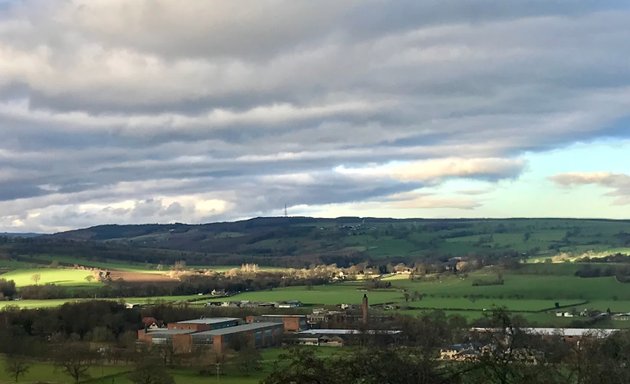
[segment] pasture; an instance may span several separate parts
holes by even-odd
[[[234,364],[229,362],[224,366],[222,374],[218,380],[215,374],[199,375],[199,369],[191,368],[185,368],[169,369],[169,373],[173,376],[176,384],[252,384],[257,383],[270,372],[273,364],[281,360],[281,355],[287,351],[280,348],[270,348],[261,350],[261,370],[248,375],[243,374]],[[95,364],[89,371],[90,378],[83,379],[80,383],[107,384],[129,384],[133,383],[126,377],[128,373],[134,369],[133,365],[113,365],[107,364],[103,365]],[[23,383],[40,383],[59,384],[72,382],[69,376],[65,375],[51,363],[33,360],[29,362],[30,369],[18,382]],[[0,355],[0,384],[14,383],[14,379],[5,372],[5,357]],[[339,353],[339,349],[328,347],[320,347],[313,349],[318,356],[329,356],[334,353]],[[214,373],[214,364],[209,364],[207,370]]]
[[[140,297],[112,298],[97,298],[100,300],[107,300],[116,301],[133,304],[142,304],[140,305],[159,303],[185,303],[183,302],[193,303],[211,298],[209,295],[181,295],[179,296],[162,296]],[[16,307],[26,309],[30,309],[52,307],[60,306],[69,302],[76,302],[90,300],[86,298],[78,299],[69,298],[65,299],[28,300],[0,301],[0,309],[3,309],[7,307]]]
[[[604,311],[609,309],[613,312],[630,312],[630,286],[619,282],[613,277],[580,278],[574,275],[577,265],[570,263],[553,264],[542,263],[538,264],[527,264],[518,270],[501,272],[502,285],[478,285],[473,283],[481,281],[491,281],[497,278],[497,270],[490,268],[468,274],[464,277],[449,275],[438,275],[412,280],[403,275],[394,275],[383,279],[392,285],[387,288],[372,289],[369,282],[359,281],[317,286],[294,286],[261,291],[244,292],[227,298],[214,298],[208,295],[199,295],[125,298],[124,302],[143,304],[155,302],[189,302],[200,306],[206,302],[237,301],[276,302],[297,300],[310,307],[324,306],[333,307],[342,304],[360,304],[364,294],[368,295],[370,305],[375,309],[385,309],[384,305],[392,305],[397,312],[413,315],[440,309],[449,314],[459,314],[470,320],[482,317],[484,313],[494,308],[505,308],[541,325],[565,325],[576,319],[555,317],[556,310],[579,312],[586,308]],[[37,272],[41,274],[40,284],[47,282],[64,285],[88,287],[101,283],[85,281],[85,277],[90,271],[63,269],[39,268],[13,271],[0,276],[15,279],[19,286],[34,284],[30,277]],[[56,306],[75,299],[57,299],[53,300],[25,300],[0,302],[0,308],[8,306],[18,306],[22,308],[34,308]]]
[[[360,304],[365,293],[369,295],[371,304],[381,304],[400,301],[402,298],[402,293],[397,289],[367,291],[362,284],[354,283],[344,283],[342,284],[336,284],[317,286],[301,286],[281,288],[277,288],[272,290],[260,291],[246,292],[232,296],[228,298],[215,299],[210,301],[235,301],[246,300],[260,302],[297,300],[307,305],[315,306],[320,305],[336,305],[344,303],[349,304]]]
[[[32,285],[55,284],[65,286],[88,286],[101,284],[92,275],[91,271],[87,270],[64,268],[27,268],[25,269],[16,269],[0,275],[0,278],[14,281],[17,287]],[[39,279],[34,278],[39,275]],[[92,276],[91,279],[87,276]]]

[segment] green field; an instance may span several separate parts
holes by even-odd
[[[85,278],[92,275],[91,271],[86,270],[59,268],[31,268],[29,269],[18,269],[0,275],[0,278],[14,281],[17,287],[31,285],[35,285],[36,283],[33,279],[33,275],[39,275],[40,279],[37,284],[52,284],[67,286],[94,286],[102,284],[96,279],[89,282]]]
[[[556,324],[571,321],[553,316],[556,304],[565,310],[590,308],[603,311],[630,312],[630,285],[618,282],[614,277],[581,278],[574,275],[581,265],[572,261],[581,256],[597,257],[618,253],[629,253],[630,221],[549,219],[461,220],[387,220],[347,218],[331,221],[326,219],[292,223],[288,220],[265,220],[204,226],[108,226],[88,232],[102,243],[43,243],[41,252],[34,242],[0,243],[0,278],[14,280],[19,288],[34,284],[33,275],[40,275],[39,285],[51,283],[73,289],[89,290],[103,285],[97,281],[86,281],[91,271],[68,268],[51,268],[76,265],[132,272],[161,273],[156,263],[168,260],[161,268],[168,270],[175,260],[187,259],[190,269],[208,268],[221,272],[241,266],[223,265],[208,266],[196,260],[212,261],[212,253],[198,252],[194,245],[203,243],[205,249],[262,260],[269,256],[299,258],[303,255],[342,251],[372,258],[372,265],[384,267],[387,263],[397,264],[390,257],[420,261],[438,255],[443,262],[453,256],[506,253],[528,262],[508,271],[489,268],[467,274],[463,277],[443,274],[412,281],[402,274],[382,278],[392,286],[387,289],[371,289],[369,282],[349,282],[320,286],[278,288],[271,290],[241,293],[227,299],[218,299],[202,296],[128,298],[124,301],[142,304],[157,300],[176,302],[186,301],[201,305],[208,301],[235,301],[246,300],[260,302],[298,300],[310,307],[360,303],[365,292],[376,311],[381,304],[390,304],[402,313],[413,314],[439,309],[471,319],[479,318],[489,309],[503,307],[542,324]],[[26,300],[0,303],[0,308],[9,305],[31,308],[58,305],[69,300]],[[500,285],[473,285],[475,281],[488,282],[496,279],[500,272],[504,283]],[[405,300],[405,291],[409,294],[419,292],[422,300]],[[169,248],[174,240],[182,241],[180,249]],[[261,271],[278,271],[282,268],[260,266]]]
[[[261,302],[298,300],[307,306],[335,306],[341,304],[359,304],[364,294],[368,295],[370,304],[377,310],[381,305],[390,304],[400,308],[394,311],[412,315],[439,309],[471,319],[482,317],[485,312],[501,306],[539,324],[569,324],[571,319],[555,317],[556,304],[564,311],[591,309],[605,311],[609,309],[614,312],[630,312],[630,286],[619,282],[613,277],[580,278],[574,275],[577,266],[571,263],[551,264],[524,264],[519,270],[500,272],[504,281],[502,285],[472,285],[477,281],[490,281],[497,277],[497,270],[490,268],[468,274],[465,278],[452,275],[430,276],[423,279],[410,280],[405,276],[389,276],[384,280],[392,284],[388,289],[370,289],[367,282],[345,282],[319,286],[295,286],[262,291],[245,292],[226,298],[213,298],[208,295],[198,295],[124,298],[124,302],[143,304],[159,301],[170,302],[190,302],[199,306],[211,301],[247,301]],[[19,285],[32,284],[30,277],[35,273],[41,273],[42,279],[40,283],[47,282],[79,286],[94,285],[99,283],[88,283],[84,278],[88,271],[44,268],[14,271],[1,276],[8,278],[15,278]],[[0,307],[13,306],[32,308],[55,306],[77,299],[61,299],[57,300],[25,300],[0,302]],[[412,295],[417,292],[423,297],[419,300],[405,299],[405,291]]]
[[[176,384],[197,383],[209,383],[240,384],[257,383],[264,376],[265,372],[256,373],[250,376],[241,376],[233,374],[223,374],[218,382],[215,375],[203,376],[193,369],[172,369],[168,372],[174,377]],[[90,378],[82,379],[81,383],[109,384],[113,383],[118,384],[129,384],[133,383],[127,377],[127,373],[133,370],[133,366],[120,365],[116,366],[106,365],[96,365],[89,370]],[[20,383],[36,383],[65,384],[73,381],[69,376],[65,375],[57,369],[50,363],[33,361],[29,370],[24,376],[20,378]],[[14,383],[15,381],[7,375],[4,369],[4,358],[0,365],[0,384]],[[267,364],[264,360],[262,364]],[[269,361],[270,366],[273,362]]]
[[[400,301],[403,297],[401,292],[395,289],[387,290],[376,290],[368,292],[364,288],[362,284],[356,283],[345,283],[343,284],[337,284],[307,287],[302,286],[294,287],[281,288],[265,291],[259,291],[242,293],[228,298],[210,300],[213,301],[236,301],[245,300],[261,302],[268,301],[279,301],[298,300],[307,305],[333,305],[345,303],[350,304],[360,304],[364,294],[367,293],[372,304],[379,304]]]
[[[204,295],[182,295],[180,296],[163,296],[141,297],[111,298],[99,298],[99,300],[108,300],[134,304],[172,303],[190,302],[189,303],[201,302],[205,303],[212,296]],[[36,300],[26,300],[0,301],[0,309],[8,307],[17,307],[27,309],[54,307],[62,305],[69,302],[78,302],[92,299],[58,299]]]
[[[234,367],[227,366],[217,382],[216,375],[200,375],[198,369],[192,368],[187,369],[181,368],[168,370],[178,384],[252,384],[257,383],[271,371],[273,364],[281,360],[281,355],[287,352],[281,348],[269,348],[261,350],[261,370],[245,376]],[[55,368],[53,364],[47,362],[31,361],[29,371],[18,382],[23,383],[37,383],[64,384],[72,382],[70,378]],[[96,365],[89,370],[90,379],[81,380],[82,383],[107,384],[132,384],[126,377],[127,373],[133,369],[133,365]],[[4,369],[5,363],[4,357],[0,355],[0,384],[14,383],[13,379],[8,376]],[[343,352],[333,347],[318,347],[313,349],[317,355],[321,357]],[[209,370],[214,372],[214,365],[210,365]]]

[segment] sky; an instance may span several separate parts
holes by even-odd
[[[630,8],[627,1],[532,0],[528,1],[482,0],[317,0],[168,1],[162,0],[0,0],[0,232],[52,232],[109,223],[198,223],[283,215],[285,204],[289,215],[407,217],[565,217],[630,219]]]

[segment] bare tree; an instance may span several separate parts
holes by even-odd
[[[79,383],[80,379],[89,377],[88,371],[94,362],[93,355],[86,345],[79,344],[68,344],[60,346],[60,347],[54,357],[56,367],[64,373],[73,378],[75,383]]]
[[[136,369],[129,374],[128,377],[130,381],[136,384],[175,384],[173,377],[167,372],[165,367],[159,360],[150,358],[143,360],[137,364]]]
[[[30,368],[30,366],[26,360],[22,358],[18,357],[13,357],[9,356],[6,360],[5,365],[5,372],[9,375],[14,378],[15,382],[18,382],[19,378],[27,373]]]

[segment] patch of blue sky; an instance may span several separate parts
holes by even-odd
[[[630,172],[630,140],[608,139],[587,143],[578,143],[567,147],[539,153],[528,153],[523,156],[528,162],[527,170],[523,176],[530,174],[535,177],[551,176],[559,173],[576,172],[599,172],[626,173]]]
[[[521,157],[528,162],[523,172],[518,178],[492,182],[469,179],[452,179],[433,187],[423,189],[423,192],[434,194],[443,197],[455,197],[471,199],[477,202],[478,206],[472,209],[432,208],[413,209],[408,216],[439,217],[557,217],[610,218],[625,219],[630,217],[630,206],[614,205],[614,197],[606,195],[611,189],[596,185],[584,185],[565,187],[556,184],[548,178],[561,173],[584,172],[597,172],[626,173],[630,172],[630,140],[606,139],[588,143],[577,143],[567,147],[549,151],[533,153],[526,153]]]

